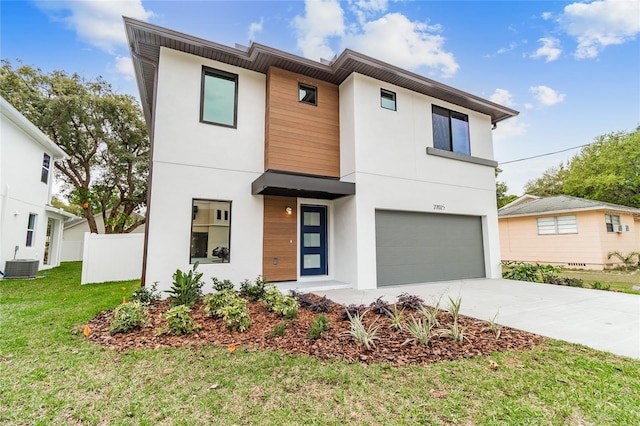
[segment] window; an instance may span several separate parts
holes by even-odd
[[[316,106],[317,104],[317,89],[316,87],[301,83],[299,83],[299,102],[300,102]]]
[[[237,124],[237,96],[238,76],[233,74],[218,70],[203,67],[200,122],[236,128]]]
[[[563,216],[539,218],[537,220],[538,235],[561,234],[566,234],[577,233],[577,220],[575,215],[571,215],[569,216]]]
[[[621,223],[620,220],[620,216],[618,215],[605,214],[605,218],[606,228],[607,232],[615,232],[616,228],[620,227]]]
[[[194,199],[192,202],[192,217],[190,259],[190,263],[228,263],[230,259],[230,221],[231,201],[225,201]]]
[[[396,93],[383,89],[381,89],[381,107],[387,109],[391,110],[396,111]]]
[[[37,216],[36,214],[31,213],[29,214],[28,223],[25,247],[32,247],[34,242],[34,238],[36,226]]]
[[[41,176],[41,182],[46,183],[48,183],[48,179],[50,167],[50,162],[51,158],[48,154],[44,153],[42,169]]]
[[[433,105],[432,107],[433,133],[434,148],[453,152],[466,155],[470,155],[470,142],[468,116],[457,112]]]

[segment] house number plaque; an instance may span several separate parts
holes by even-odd
[[[445,209],[445,205],[443,204],[434,204],[433,206],[433,210],[436,211],[444,211]]]

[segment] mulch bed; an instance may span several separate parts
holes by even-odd
[[[340,359],[349,362],[375,363],[386,362],[396,366],[411,364],[425,364],[433,362],[481,356],[497,351],[525,350],[540,344],[543,338],[538,335],[502,326],[499,338],[488,327],[487,322],[460,315],[459,323],[464,329],[464,342],[455,342],[441,330],[447,330],[452,321],[451,314],[442,310],[438,317],[440,325],[435,327],[429,344],[425,346],[414,342],[406,343],[412,337],[406,330],[395,331],[390,327],[391,321],[386,315],[377,315],[370,311],[363,317],[366,326],[375,320],[378,327],[376,345],[370,350],[356,343],[349,334],[350,322],[341,319],[342,305],[334,304],[326,315],[330,321],[330,328],[317,341],[307,337],[308,330],[318,314],[306,308],[300,308],[297,319],[293,321],[288,321],[268,310],[259,302],[250,302],[249,307],[252,326],[245,332],[230,332],[221,320],[207,317],[200,302],[195,305],[191,313],[192,318],[203,327],[190,335],[176,336],[158,332],[167,326],[162,314],[171,307],[168,300],[155,302],[150,308],[150,326],[127,333],[111,334],[108,330],[113,315],[112,311],[103,311],[89,322],[91,332],[87,338],[92,342],[121,351],[133,349],[205,345],[209,344],[233,348],[241,346],[248,351],[259,349],[280,350],[292,355],[309,355],[323,360]],[[274,327],[282,322],[286,322],[286,334],[280,337],[271,335]],[[410,314],[420,315],[414,312],[405,311],[405,321],[410,319]]]

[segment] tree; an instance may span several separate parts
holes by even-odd
[[[544,172],[543,176],[526,184],[525,192],[535,195],[546,196],[563,194],[633,207],[640,208],[640,126],[633,132],[615,132],[596,137],[593,143],[583,148],[566,166],[553,167]]]
[[[56,162],[56,167],[68,199],[73,203],[81,206],[92,232],[98,233],[94,215],[99,213],[103,216],[106,233],[128,233],[145,221],[132,213],[146,204],[149,150],[150,145],[140,106],[132,96],[114,93],[110,85],[100,77],[90,81],[76,74],[70,75],[63,71],[54,71],[48,74],[43,73],[41,69],[23,65],[14,68],[8,60],[2,60],[0,71],[0,94],[69,155],[68,159]]]
[[[497,207],[498,209],[513,201],[519,197],[516,195],[507,195],[508,187],[505,182],[500,181],[496,180],[496,193]],[[496,166],[495,173],[496,179],[502,170]]]
[[[55,196],[52,196],[51,200],[51,204],[53,207],[60,208],[65,211],[74,215],[78,216],[82,216],[84,210],[80,206],[76,205],[70,205],[61,200]]]

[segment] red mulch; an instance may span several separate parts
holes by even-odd
[[[459,316],[459,324],[464,327],[464,342],[458,343],[439,331],[447,329],[452,322],[451,314],[442,310],[438,318],[441,325],[435,326],[430,343],[426,346],[406,341],[412,337],[407,331],[395,331],[391,329],[389,319],[383,315],[377,315],[370,311],[363,317],[366,325],[376,320],[378,338],[375,347],[369,350],[357,344],[348,333],[350,326],[349,322],[341,319],[342,305],[334,304],[329,312],[325,314],[330,319],[330,329],[317,340],[308,339],[307,334],[313,320],[319,314],[301,307],[296,321],[287,321],[266,309],[261,303],[249,302],[251,326],[246,332],[230,332],[221,320],[206,317],[202,304],[196,303],[190,315],[203,328],[189,335],[179,336],[158,333],[167,325],[162,315],[171,305],[165,300],[154,303],[150,309],[151,326],[125,333],[112,334],[108,331],[113,311],[103,311],[89,322],[91,332],[88,338],[92,342],[121,351],[132,349],[206,345],[211,344],[226,347],[233,345],[244,345],[247,351],[251,348],[283,351],[293,355],[303,354],[322,359],[340,359],[350,362],[376,363],[387,362],[393,365],[422,364],[445,360],[454,360],[485,355],[497,351],[525,350],[537,345],[544,339],[538,335],[502,326],[499,338],[491,331],[487,330],[487,322],[463,316]],[[274,326],[286,321],[286,334],[281,337],[270,337]],[[405,311],[405,321],[410,319],[411,311]]]

